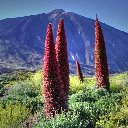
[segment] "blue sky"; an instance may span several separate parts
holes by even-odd
[[[55,9],[62,9],[66,11],[74,12],[81,15],[94,19],[95,19],[95,14],[97,13],[100,20],[100,21],[105,23],[118,29],[128,32],[128,0],[0,0],[0,19],[2,19],[14,17],[20,17],[24,16],[37,14],[50,12],[51,11]]]

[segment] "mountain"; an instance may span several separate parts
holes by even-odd
[[[42,67],[42,59],[44,51],[44,44],[47,25],[50,21],[53,26],[54,37],[56,37],[57,24],[60,18],[63,18],[65,22],[65,29],[67,38],[68,52],[69,59],[70,65],[70,72],[75,74],[75,61],[77,58],[82,67],[82,71],[86,74],[94,74],[94,20],[71,12],[66,12],[60,9],[56,9],[46,14],[44,13],[36,15],[14,18],[8,18],[0,21],[0,70],[5,68],[6,69],[12,69],[10,70],[21,69],[34,70]],[[101,26],[103,31],[106,44],[107,54],[110,73],[116,73],[121,72],[128,71],[128,33],[118,30],[101,22]]]

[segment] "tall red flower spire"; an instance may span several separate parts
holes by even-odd
[[[85,81],[83,79],[83,75],[81,70],[80,65],[77,59],[76,62],[76,69],[79,80],[82,82]]]
[[[60,77],[62,81],[63,85],[62,88],[64,95],[63,97],[65,101],[64,109],[67,109],[67,104],[69,89],[69,67],[68,60],[67,45],[65,32],[64,25],[64,20],[62,19],[60,19],[58,26],[57,34],[56,43],[56,56],[58,64]]]
[[[62,102],[61,104],[62,97],[60,95],[60,90],[61,92],[60,87],[61,87],[60,82],[58,71],[57,63],[55,53],[55,49],[53,37],[52,28],[51,24],[48,24],[46,36],[45,43],[45,50],[43,62],[43,80],[44,92],[43,90],[44,98],[44,111],[47,118],[48,118],[55,115],[55,113],[60,113],[61,111],[61,106]]]
[[[96,14],[95,29],[95,49],[94,53],[95,61],[95,67],[96,83],[97,87],[102,87],[108,89],[109,89],[109,77],[108,66],[107,62],[106,49],[103,35],[101,27],[97,17],[97,16]]]

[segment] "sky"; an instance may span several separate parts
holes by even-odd
[[[116,28],[120,30],[124,31],[128,33],[128,0],[0,0],[0,20],[7,18],[19,17],[33,15],[44,13],[47,13],[55,9],[62,9],[68,12],[73,12],[92,19],[95,19],[95,15],[98,14],[98,17],[100,21]]]

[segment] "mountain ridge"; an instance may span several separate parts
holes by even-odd
[[[44,14],[45,15],[49,14],[56,11],[56,10],[60,10],[58,11],[62,12],[60,11],[68,13],[73,13],[80,16],[84,17],[91,20],[96,20],[88,17],[85,17],[85,16],[72,12],[68,11],[70,12],[67,12],[62,9],[55,9],[51,11],[46,13],[42,13],[29,15],[18,17],[12,17],[8,18],[0,19],[0,21],[12,19],[23,18],[24,18],[32,16],[36,16]],[[123,32],[127,34],[128,34],[128,32],[118,29],[110,25],[105,23],[105,22],[100,21],[100,23],[105,24],[113,28]]]
[[[54,39],[56,38],[56,34],[58,22],[59,18],[63,18],[65,22],[65,29],[67,38],[68,52],[69,59],[70,65],[70,72],[75,74],[75,62],[74,64],[75,59],[78,59],[82,67],[82,71],[86,74],[94,74],[94,20],[80,15],[72,12],[65,12],[64,10],[56,9],[46,14],[45,12],[41,14],[22,17],[5,19],[0,21],[0,66],[9,68],[14,69],[28,69],[35,70],[42,67],[42,60],[44,48],[44,43],[46,31],[47,23],[51,22],[53,27]],[[110,68],[110,73],[115,73],[119,72],[128,71],[128,64],[127,60],[128,60],[127,54],[128,54],[127,48],[128,46],[127,42],[128,38],[128,33],[122,31],[110,26],[100,22],[102,27],[105,39],[107,51],[109,68]],[[118,52],[117,52],[120,48],[124,50]],[[124,57],[120,56],[123,55]]]

